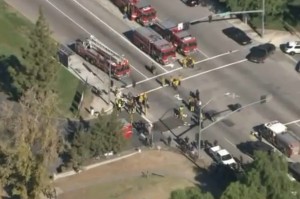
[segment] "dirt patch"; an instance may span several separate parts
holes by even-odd
[[[83,172],[77,175],[55,181],[55,186],[59,187],[64,192],[58,197],[61,199],[74,199],[85,198],[89,199],[98,198],[159,198],[168,198],[170,191],[175,189],[193,185],[197,183],[194,179],[196,175],[194,169],[194,164],[189,161],[184,157],[182,155],[167,151],[146,151],[126,159]],[[142,177],[142,173],[149,174],[148,177]]]

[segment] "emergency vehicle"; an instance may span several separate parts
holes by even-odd
[[[141,27],[139,28],[138,28],[133,31],[133,35],[132,42],[139,48],[149,55],[155,60],[159,63],[164,64],[169,64],[175,61],[176,57],[176,50],[174,46],[169,42],[167,41],[161,36],[149,27]]]
[[[144,26],[147,26],[153,23],[157,20],[156,11],[150,4],[148,0],[110,0],[118,7],[119,7],[122,12],[127,15],[130,20],[134,20]]]
[[[229,152],[225,149],[222,149],[220,146],[216,145],[218,146],[214,146],[210,148],[209,149],[209,153],[215,161],[219,164],[227,165],[233,168],[236,166],[236,162]]]
[[[130,72],[130,68],[128,60],[122,56],[116,53],[103,44],[92,35],[84,40],[82,40],[78,39],[75,44],[75,52],[81,56],[92,64],[99,68],[108,74],[111,72],[112,77],[117,78],[115,79],[120,79],[124,77],[129,76]]]
[[[184,55],[188,55],[192,52],[196,51],[197,47],[197,41],[195,37],[194,37],[187,31],[189,27],[187,23],[180,23],[178,24],[172,21],[168,20],[169,21],[156,22],[150,27],[154,30],[164,38],[169,41],[173,43],[173,44],[177,49],[178,52]]]
[[[264,138],[270,143],[277,148],[288,157],[290,157],[293,155],[298,155],[299,153],[300,147],[300,143],[297,137],[290,131],[288,129],[285,125],[277,121],[272,121],[259,126],[255,129],[257,132],[257,136],[260,136]]]

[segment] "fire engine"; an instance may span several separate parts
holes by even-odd
[[[144,26],[148,26],[148,25],[152,24],[157,20],[156,11],[150,4],[148,0],[110,0],[118,7],[119,7],[122,12],[128,16],[130,20],[134,20]]]
[[[177,48],[178,52],[184,55],[187,55],[193,52],[197,49],[197,42],[196,38],[191,35],[187,30],[189,26],[185,23],[181,23],[177,24],[175,22],[171,21],[167,21],[157,22],[151,26],[151,28],[161,35],[164,38],[169,41],[173,43],[173,45]]]
[[[109,73],[111,72],[112,77],[117,78],[115,79],[120,79],[123,77],[129,76],[130,72],[130,69],[129,62],[127,59],[111,50],[92,35],[84,40],[82,40],[78,39],[75,44],[75,51],[86,60],[90,62],[92,64],[104,71],[104,72]]]
[[[150,28],[148,27],[140,27],[133,31],[133,36],[132,40],[135,45],[148,54],[155,60],[159,63],[164,64],[169,64],[173,62],[176,58],[175,47],[161,36]]]

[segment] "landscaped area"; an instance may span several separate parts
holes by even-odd
[[[30,29],[33,25],[30,21],[18,13],[4,2],[0,0],[0,26],[1,24],[0,33],[0,57],[4,58],[12,55],[16,56],[22,64],[23,60],[21,54],[21,48],[27,45],[28,39],[28,34],[30,33]],[[54,83],[54,89],[58,91],[60,102],[61,112],[65,114],[69,115],[69,109],[71,105],[77,88],[80,81],[76,78],[68,71],[62,66],[59,71],[57,79]],[[0,74],[1,76],[1,69]]]
[[[119,199],[146,198],[164,199],[169,198],[170,192],[173,190],[190,186],[194,186],[198,183],[195,179],[196,174],[195,169],[195,165],[183,156],[174,152],[164,151],[143,151],[143,152],[125,159],[83,172],[77,175],[57,180],[55,184],[63,193],[59,195],[58,199],[80,199],[84,198],[95,199],[103,198],[108,199]],[[142,176],[148,172],[148,177]]]

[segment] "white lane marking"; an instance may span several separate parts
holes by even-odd
[[[152,128],[153,126],[153,122],[144,115],[142,113],[141,117],[149,123]]]
[[[201,54],[205,56],[207,58],[209,58],[209,56],[198,48],[197,47],[197,51]]]
[[[167,70],[159,64],[155,62],[152,58],[137,47],[133,44],[126,38],[119,33],[106,23],[102,20],[99,17],[89,10],[84,6],[77,1],[75,0],[71,0],[75,3],[81,8],[84,10],[100,22],[107,27],[107,28],[113,32],[121,38],[127,43],[131,46],[138,50],[141,53],[149,59],[156,65],[166,72]]]
[[[227,64],[219,67],[208,70],[194,75],[184,78],[181,80],[183,81],[196,77],[202,75],[218,70],[231,66],[237,64],[247,61],[247,59],[243,59],[241,60]]]
[[[220,66],[216,68],[212,69],[199,73],[196,74],[192,76],[184,78],[181,80],[183,81],[199,76],[212,72],[218,70],[229,67],[230,66],[240,63],[247,61],[247,59],[242,59],[244,60],[239,60],[239,61],[228,64],[221,66]],[[160,86],[155,88],[144,92],[145,93],[150,93],[161,89],[166,87]]]
[[[173,96],[178,100],[181,101],[182,99],[179,94],[177,94]]]
[[[289,55],[284,53],[284,55],[290,59],[292,61],[297,64],[299,61],[298,61],[294,58]]]
[[[230,51],[217,55],[207,58],[206,59],[195,62],[195,64],[198,64],[203,62],[204,61],[205,61],[218,58],[219,57],[220,57],[230,54],[235,53],[241,51],[237,49],[238,50],[234,50]]]
[[[300,119],[296,120],[283,124],[285,125],[288,125],[293,124],[299,122],[300,122]]]
[[[55,9],[64,16],[76,25],[85,32],[90,35],[94,35],[91,33],[86,29],[78,23],[65,13],[61,10],[58,7],[48,0],[44,0],[48,3]],[[146,78],[149,78],[145,75],[135,67],[131,65],[131,67],[141,75]]]
[[[147,81],[149,81],[165,75],[184,69],[183,67],[179,67],[179,68],[174,69],[160,74],[155,76],[153,76],[149,78],[142,80],[138,82],[136,82],[136,85],[143,83]],[[201,60],[195,63],[196,64],[202,63],[210,60],[215,59],[219,57],[221,57],[229,54],[239,52],[239,50],[234,50],[232,51],[231,52],[231,53],[228,52],[224,53],[211,57]],[[125,88],[120,89],[122,90],[132,87],[132,84],[127,85]]]
[[[226,138],[224,136],[225,141],[226,141],[235,148],[237,148],[235,144],[234,144]]]
[[[300,126],[300,124],[296,123],[295,123],[299,128]]]

